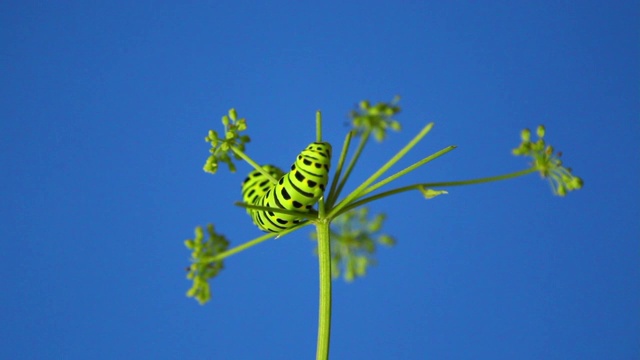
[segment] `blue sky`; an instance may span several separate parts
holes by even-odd
[[[203,138],[231,106],[248,119],[253,142],[247,151],[258,161],[287,167],[314,136],[314,112],[324,111],[324,137],[338,148],[345,134],[348,111],[360,100],[383,101],[401,94],[403,131],[368,149],[349,186],[355,186],[409,140],[428,121],[437,126],[405,160],[406,165],[451,144],[458,149],[415,172],[401,183],[466,179],[517,171],[527,166],[526,160],[510,155],[522,128],[546,124],[548,141],[564,152],[563,159],[586,182],[583,190],[558,199],[537,175],[500,183],[448,189],[449,194],[427,202],[411,192],[372,205],[372,210],[389,214],[385,229],[400,242],[394,249],[379,249],[379,265],[353,284],[334,282],[332,359],[628,359],[640,357],[640,170],[638,136],[640,132],[640,5],[637,1],[525,2],[268,2],[224,1],[191,3],[165,2],[3,2],[0,6],[0,133],[1,194],[0,297],[0,357],[29,359],[204,358],[233,359],[301,359],[314,357],[317,325],[317,264],[307,230],[261,245],[228,259],[224,272],[213,283],[214,299],[204,307],[186,297],[188,253],[183,244],[196,226],[211,222],[236,245],[260,235],[243,209],[231,205],[240,198],[240,182],[250,167],[242,164],[238,173],[207,174],[201,170],[209,150]]]

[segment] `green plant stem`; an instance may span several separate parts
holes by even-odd
[[[318,211],[316,219],[317,218],[325,218],[325,204],[324,199],[325,198],[321,197],[318,202]]]
[[[335,201],[336,196],[334,196],[340,177],[348,151],[352,137],[355,133],[353,131],[349,131],[346,136],[343,145],[334,176],[333,177],[331,186],[328,194],[326,203],[329,208]]]
[[[317,238],[318,246],[319,276],[320,287],[319,306],[318,335],[317,344],[316,360],[327,360],[329,355],[331,316],[331,288],[332,284],[331,271],[330,229],[330,225],[328,220],[321,220],[316,223]]]
[[[260,243],[280,235],[275,233],[269,233],[252,240],[221,253],[211,257],[203,257],[202,260],[204,262],[210,263],[222,260],[230,256],[245,250]]]
[[[277,233],[276,239],[278,239],[290,233],[298,230],[303,227],[313,224],[307,220],[303,220],[298,224],[290,228]]]
[[[415,184],[394,189],[361,199],[350,204],[341,209],[337,213],[330,215],[334,218],[350,210],[379,199],[400,193],[413,190],[419,190],[423,188],[437,188],[479,184],[510,179],[517,177],[527,175],[538,171],[536,167],[531,168],[512,173],[489,177],[468,180],[444,182],[423,183]]]
[[[233,146],[230,146],[231,150],[237,155],[252,166],[262,174],[266,176],[268,178],[271,183],[276,184],[278,181],[259,165],[243,152]]]
[[[305,221],[289,229],[283,231],[279,233],[268,233],[255,239],[249,241],[226,251],[210,257],[203,257],[202,262],[212,263],[213,262],[220,261],[232,255],[236,254],[261,243],[272,238],[278,239],[286,235],[303,227],[310,225],[312,223]]]
[[[322,140],[322,117],[321,112],[319,109],[316,113],[316,140],[317,142],[321,142]]]
[[[407,174],[417,168],[447,153],[455,149],[457,146],[449,146],[427,157],[400,171],[393,175],[386,178],[366,189],[362,192],[360,196],[363,196],[374,191],[383,186]]]
[[[344,174],[341,179],[334,179],[334,181],[340,181],[335,192],[330,193],[331,197],[328,203],[328,207],[332,208],[340,194],[348,179],[351,173],[367,142],[370,136],[371,130],[366,130],[362,135],[359,143],[357,148],[348,165]]]
[[[343,208],[356,199],[361,196],[361,195],[364,190],[381,176],[391,167],[396,163],[409,151],[425,136],[426,136],[433,127],[434,123],[429,123],[406,145],[379,169],[364,182],[348,195],[338,204],[332,208],[328,216],[333,219],[341,210]]]

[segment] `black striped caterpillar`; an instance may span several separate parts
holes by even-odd
[[[252,171],[242,183],[243,202],[254,205],[296,211],[302,213],[309,212],[324,193],[327,184],[332,149],[330,144],[325,142],[313,142],[298,155],[289,172],[285,173],[276,166],[268,165],[261,167],[274,178],[279,179],[277,184],[272,184],[267,177],[257,170]],[[278,233],[292,227],[300,222],[300,217],[293,215],[258,210],[248,209],[254,223],[263,231]]]

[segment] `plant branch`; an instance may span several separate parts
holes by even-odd
[[[273,233],[269,233],[252,240],[221,253],[215,255],[211,257],[203,257],[202,260],[204,262],[210,263],[222,260],[230,256],[243,251],[249,248],[267,240],[275,237],[279,234]]]
[[[331,207],[337,197],[335,194],[336,188],[340,179],[340,177],[348,151],[352,137],[354,133],[353,131],[349,131],[346,136],[343,145],[341,153],[336,169],[336,171],[333,177],[332,182],[330,189],[328,193],[326,205],[329,209]]]
[[[394,189],[361,199],[350,204],[331,216],[336,217],[350,210],[379,199],[403,192],[414,190],[419,190],[424,188],[447,187],[470,185],[492,182],[510,179],[530,174],[536,172],[536,167],[527,169],[512,173],[497,176],[489,177],[467,180],[443,182],[423,183],[415,184]]]
[[[383,186],[407,174],[417,168],[447,153],[455,149],[457,147],[452,145],[445,148],[425,158],[402,170],[393,175],[388,177],[381,181],[364,190],[359,196],[363,196],[374,191]]]
[[[259,165],[248,156],[242,151],[233,146],[230,146],[231,150],[237,155],[252,166],[262,174],[268,178],[271,183],[275,184],[279,181],[276,179]]]
[[[431,130],[434,124],[433,123],[429,123],[403,148],[378,170],[344,199],[335,207],[331,211],[329,215],[332,219],[345,206],[359,197],[366,188],[381,176],[392,166],[396,163],[409,151]]]
[[[349,177],[367,142],[371,134],[371,130],[366,130],[362,135],[356,151],[352,157],[343,177],[340,179],[334,179],[336,180],[340,180],[335,193],[332,193],[332,197],[329,205],[330,209],[334,205]]]

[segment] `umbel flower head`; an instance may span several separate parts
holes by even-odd
[[[211,293],[209,280],[217,276],[224,267],[223,260],[218,260],[214,261],[215,257],[226,250],[229,246],[229,242],[224,235],[218,234],[215,230],[213,224],[208,224],[207,229],[208,239],[204,239],[204,231],[201,226],[196,227],[194,239],[189,239],[185,240],[186,247],[192,250],[191,260],[192,264],[187,268],[188,273],[187,278],[193,280],[193,286],[187,291],[187,296],[197,299],[202,305],[211,299]]]
[[[206,172],[214,174],[217,172],[219,162],[226,163],[231,172],[235,172],[236,168],[232,159],[240,160],[241,158],[237,151],[241,152],[245,150],[245,144],[251,141],[248,135],[239,134],[247,129],[246,118],[238,118],[236,110],[232,108],[228,111],[228,115],[222,116],[222,123],[224,126],[224,136],[219,135],[216,131],[210,129],[205,141],[211,144],[210,155],[203,168]]]
[[[361,135],[366,132],[372,132],[376,140],[380,142],[384,140],[388,129],[399,131],[401,127],[399,122],[392,118],[402,110],[397,104],[401,98],[397,95],[390,103],[380,102],[372,106],[369,101],[364,100],[359,103],[359,109],[351,111],[349,115],[351,117],[353,126],[357,134]]]
[[[571,168],[564,167],[562,161],[560,160],[561,152],[555,153],[553,147],[544,142],[545,129],[541,124],[537,129],[536,133],[539,139],[533,143],[531,140],[531,131],[525,128],[521,133],[521,137],[522,141],[518,148],[513,150],[513,154],[517,156],[530,156],[533,160],[533,165],[542,177],[548,179],[555,195],[565,196],[568,192],[582,188],[583,184],[583,179],[572,174]]]

